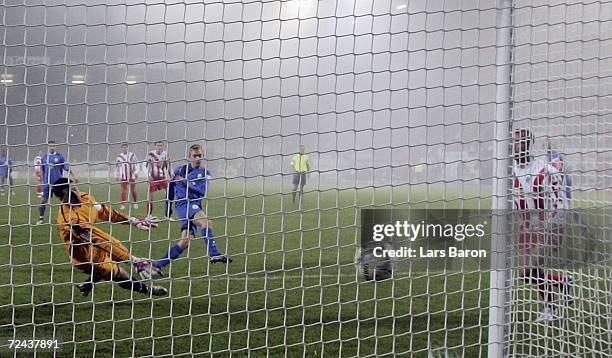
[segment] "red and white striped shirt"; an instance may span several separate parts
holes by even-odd
[[[541,220],[553,221],[562,218],[563,210],[569,208],[565,190],[562,190],[562,175],[555,167],[541,160],[534,160],[525,164],[515,164],[513,168],[513,173],[514,179],[513,186],[514,208],[521,211],[535,211],[541,214]]]
[[[166,179],[170,177],[171,169],[171,165],[169,156],[167,151],[163,151],[158,154],[154,149],[148,153],[147,163],[146,164],[148,171],[149,178],[153,180],[159,180]]]
[[[40,156],[36,156],[34,159],[34,171],[36,174],[41,173],[42,173],[42,157]]]
[[[119,153],[116,160],[116,165],[115,176],[122,181],[135,180],[137,176],[138,168],[138,161],[136,156],[132,151],[127,153]]]

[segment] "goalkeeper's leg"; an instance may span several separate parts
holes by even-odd
[[[132,280],[129,273],[125,269],[121,268],[117,262],[113,261],[109,252],[100,248],[89,246],[89,248],[79,250],[79,255],[73,256],[73,263],[75,263],[76,268],[85,273],[89,274],[91,279],[77,286],[83,296],[87,296],[92,290],[96,282],[103,280],[117,282],[120,287],[138,292],[157,296],[166,295],[167,291],[165,288],[156,286],[149,286],[141,282]]]
[[[101,250],[109,254],[109,259],[115,262],[127,262],[134,266],[143,279],[157,277],[161,277],[162,273],[151,261],[132,255],[129,251],[120,241],[109,234],[95,227],[92,227],[90,235],[87,230],[81,235],[85,235],[85,239],[90,237],[94,249]],[[96,262],[105,262],[101,259]]]
[[[81,293],[81,295],[85,297],[89,295],[89,294],[93,289],[95,283],[100,281],[101,279],[100,277],[96,275],[90,274],[90,278],[86,281],[82,283],[77,286]]]
[[[91,235],[86,232],[83,235],[90,235],[84,239],[88,239],[91,238],[91,241],[94,246],[108,252],[113,261],[120,262],[129,262],[133,264],[141,260],[137,257],[133,256],[125,246],[117,239],[111,235],[96,227],[91,229]]]
[[[149,295],[158,296],[164,296],[168,294],[167,289],[161,286],[150,286],[138,281],[132,279],[127,271],[120,267],[118,267],[118,271],[116,275],[113,276],[113,281],[118,283],[121,288]]]

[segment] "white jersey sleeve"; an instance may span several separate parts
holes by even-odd
[[[117,156],[116,163],[115,173],[115,177],[123,181],[131,180],[135,180],[137,176],[138,168],[137,158],[134,153],[128,152],[127,154],[121,153]]]

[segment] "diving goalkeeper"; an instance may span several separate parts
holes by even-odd
[[[59,235],[64,241],[66,251],[73,265],[80,271],[89,275],[89,280],[77,286],[83,296],[87,296],[92,290],[95,283],[102,280],[117,282],[120,287],[126,289],[153,296],[162,296],[167,294],[167,290],[160,286],[149,286],[141,282],[132,280],[129,273],[118,264],[122,262],[130,262],[138,272],[156,269],[149,261],[133,256],[119,240],[94,225],[98,220],[135,225],[137,228],[146,230],[157,225],[150,222],[123,214],[97,202],[94,196],[81,192],[66,178],[61,178],[53,183],[52,194],[62,202],[57,219]]]

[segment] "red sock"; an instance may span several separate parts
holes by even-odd
[[[541,284],[537,286],[538,292],[541,300],[548,304],[552,302],[552,293],[548,284]]]
[[[136,185],[134,184],[132,184],[131,188],[131,192],[132,198],[134,202],[137,202],[137,196]]]
[[[551,272],[550,271],[547,275],[547,277],[550,281],[555,282],[563,282],[564,280],[562,276],[561,275],[557,275]]]

